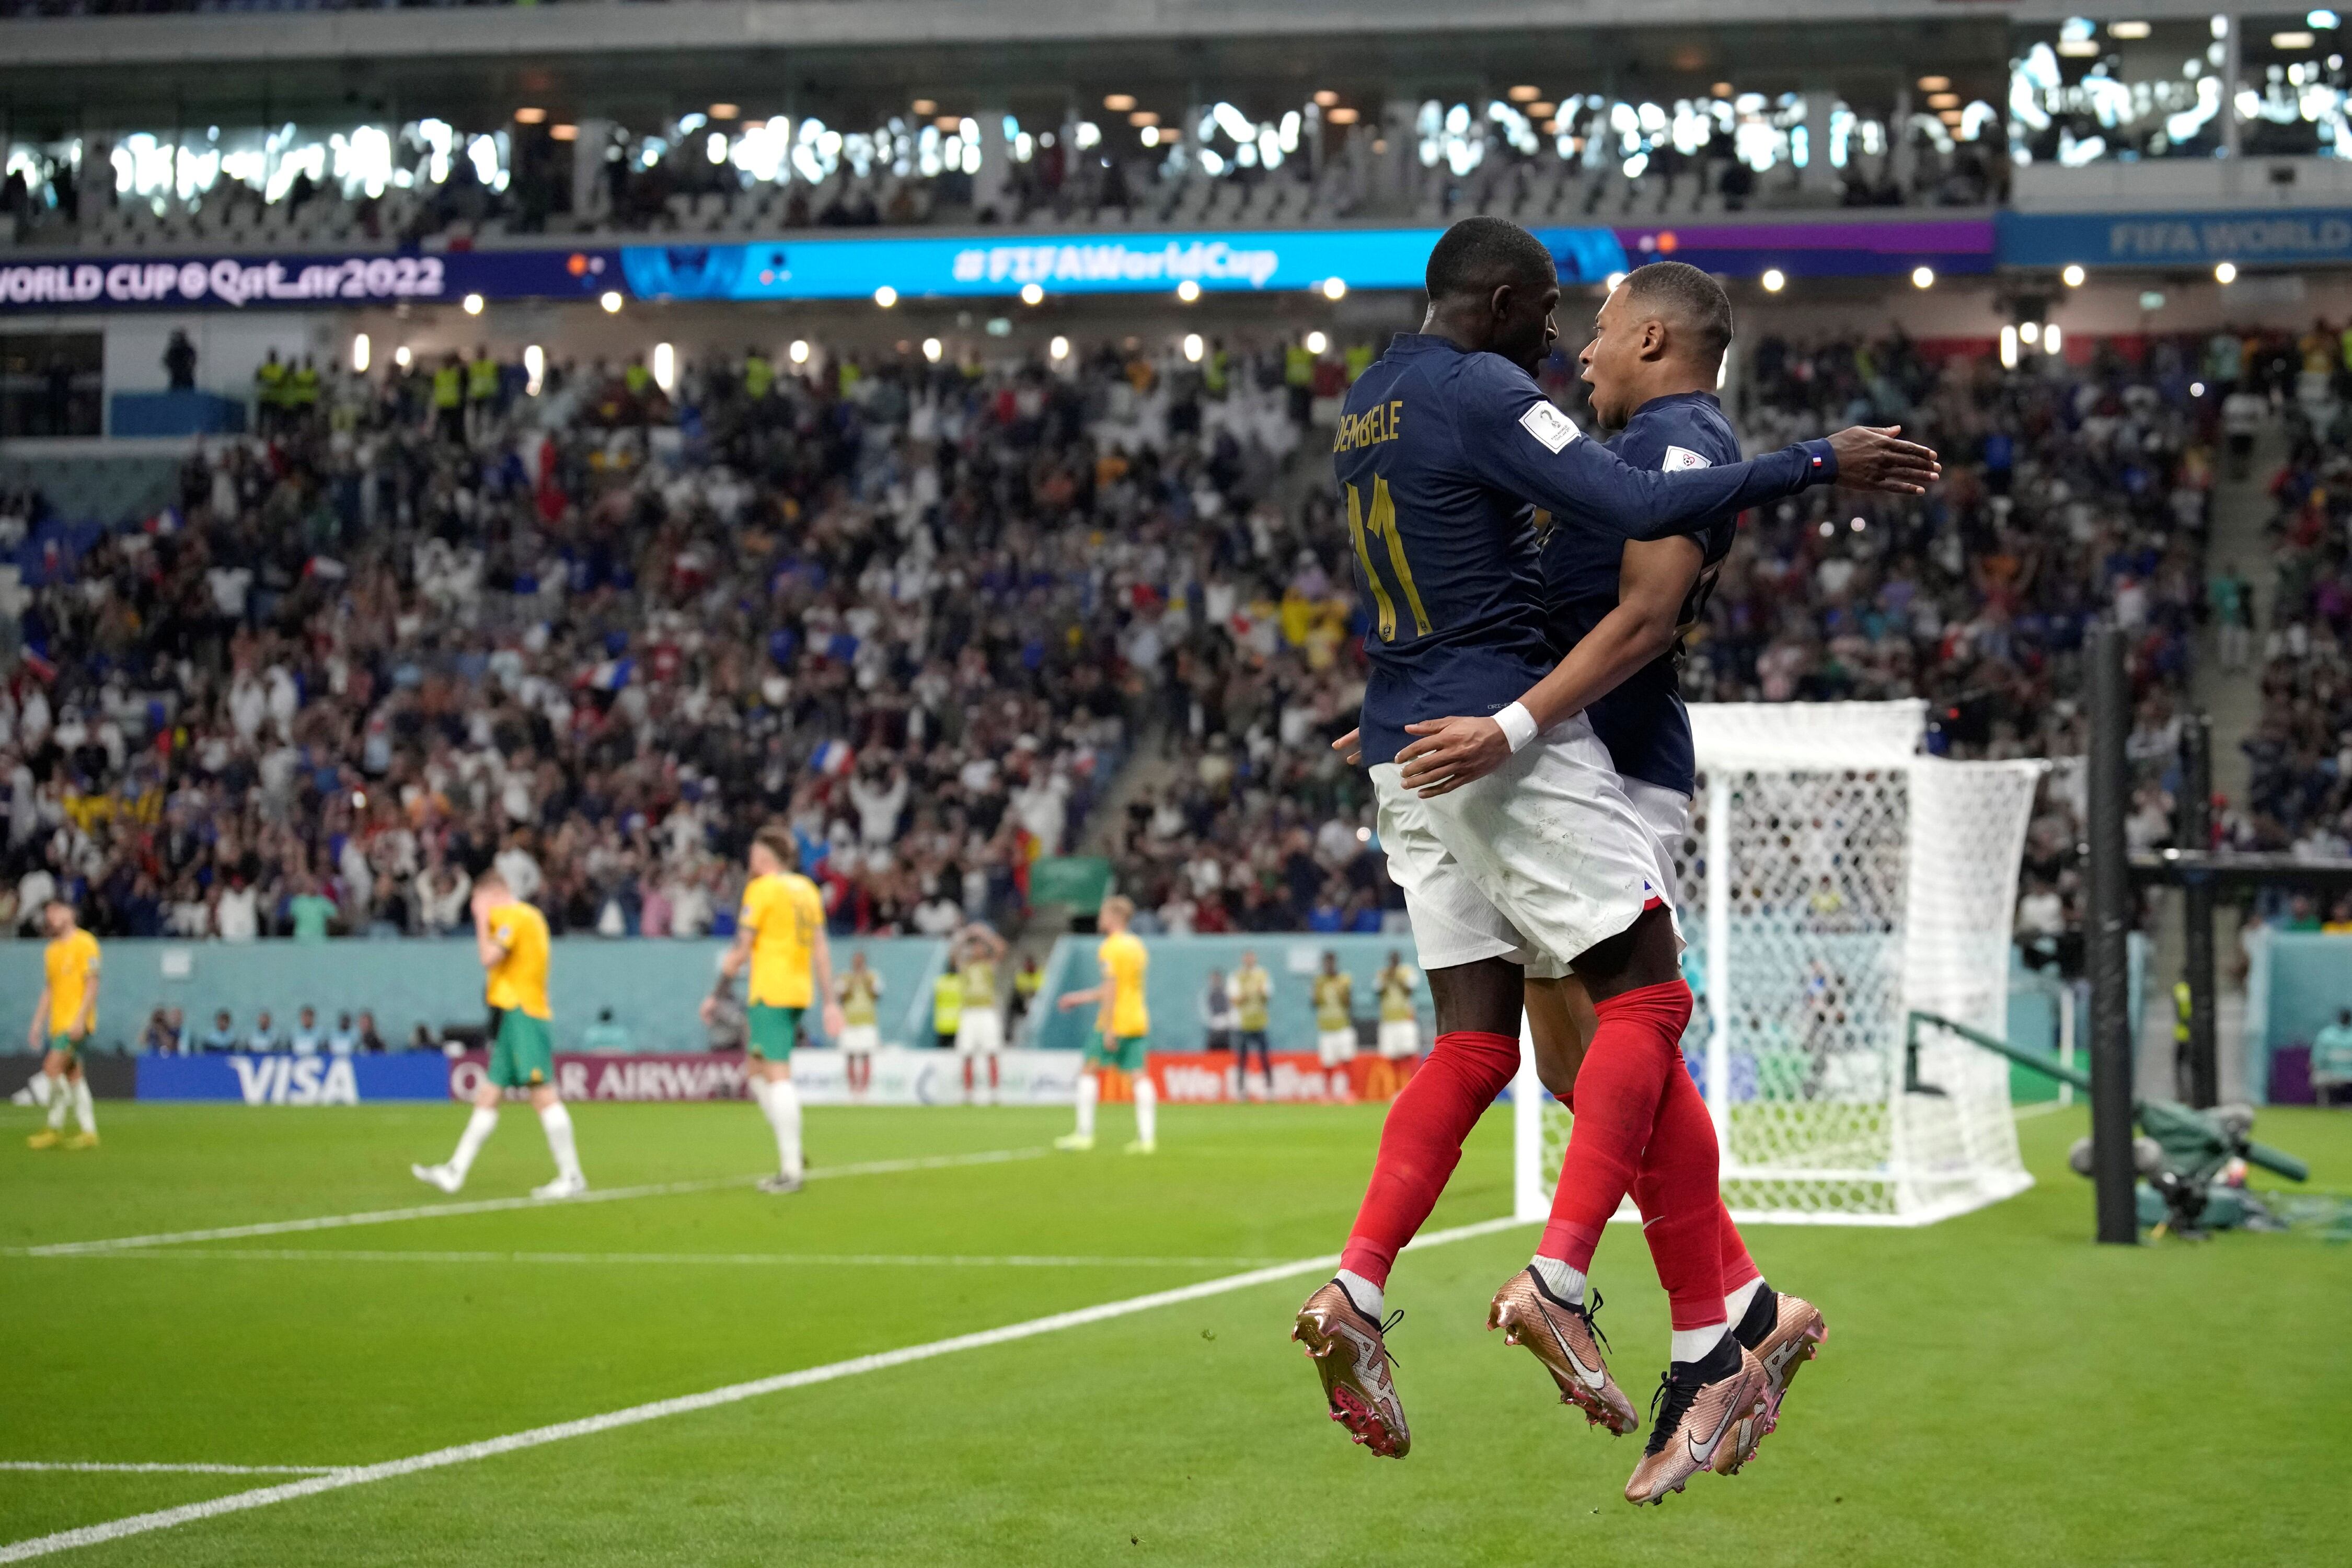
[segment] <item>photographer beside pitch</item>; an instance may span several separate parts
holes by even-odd
[[[1528,372],[1549,352],[1559,290],[1549,253],[1526,231],[1496,219],[1457,223],[1431,253],[1424,331],[1402,337],[1351,388],[1334,450],[1362,587],[1377,614],[1361,729],[1391,874],[1403,890],[1437,1015],[1437,1045],[1388,1115],[1373,1176],[1336,1277],[1300,1308],[1294,1334],[1315,1359],[1333,1416],[1378,1454],[1402,1456],[1410,1445],[1381,1324],[1389,1267],[1433,1207],[1470,1129],[1516,1072],[1524,979],[1577,975],[1599,1016],[1589,1058],[1650,1061],[1675,1054],[1691,1009],[1653,832],[1626,797],[1608,752],[1580,716],[1539,725],[1527,700],[1557,666],[1529,532],[1535,505],[1562,526],[1614,542],[1661,538],[1823,481],[1916,494],[1938,473],[1932,453],[1881,431],[1853,429],[1749,461],[1665,471],[1636,468],[1591,440],[1543,396]],[[1741,1448],[1731,1427],[1762,1409],[1767,1384],[1760,1363],[1727,1332],[1711,1137],[1664,1171],[1654,1244],[1678,1328],[1651,1442],[1625,1490],[1630,1501],[1657,1500],[1702,1467],[1731,1468]],[[1532,1274],[1559,1280],[1548,1329],[1590,1328],[1581,1306],[1584,1200],[1600,1188],[1572,1156]],[[1475,789],[1437,791],[1447,772],[1408,788],[1396,758],[1434,731],[1472,723],[1497,731],[1507,757]],[[1619,1432],[1639,1424],[1595,1352],[1576,1377]],[[1587,1106],[1597,1132],[1612,1112]]]

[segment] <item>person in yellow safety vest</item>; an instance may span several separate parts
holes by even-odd
[[[283,404],[283,388],[289,367],[278,359],[276,349],[267,350],[265,360],[256,368],[256,423],[258,432],[265,436],[274,434],[280,425]]]
[[[1044,973],[1034,954],[1024,956],[1012,981],[1012,1005],[1008,1019],[1008,1037],[1017,1029],[1043,988]]]
[[[2191,1036],[2190,1025],[2193,1010],[2190,987],[2186,980],[2179,980],[2171,988],[2176,1015],[2173,1034],[2175,1046],[2177,1089],[2186,1099],[2191,1098],[2192,1068],[2190,1045]]]
[[[443,363],[434,371],[432,381],[432,401],[436,430],[445,439],[460,444],[464,442],[463,371],[459,357],[454,351],[447,353]]]
[[[1211,396],[1223,398],[1228,390],[1230,379],[1230,356],[1228,351],[1220,343],[1213,347],[1208,356],[1202,372],[1203,386]]]
[[[937,1047],[943,1050],[952,1049],[961,1025],[964,1000],[964,982],[961,971],[951,964],[939,975],[934,986],[934,1028]]]
[[[1347,382],[1351,384],[1374,363],[1376,356],[1372,344],[1360,342],[1349,345],[1345,354]]]
[[[487,437],[495,416],[501,388],[501,368],[485,345],[478,345],[474,358],[467,363],[467,419],[474,438],[479,440]]]
[[[1317,356],[1301,343],[1294,342],[1285,349],[1284,374],[1293,421],[1301,426],[1307,423],[1312,407],[1313,384]]]
[[[311,356],[306,354],[299,365],[290,368],[287,376],[282,394],[290,422],[307,420],[315,413],[320,400],[320,378]]]
[[[743,365],[743,387],[746,397],[755,403],[766,397],[773,385],[775,375],[772,364],[757,348],[747,349]]]

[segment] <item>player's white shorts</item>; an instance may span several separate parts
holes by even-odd
[[[1003,1014],[994,1008],[977,1009],[968,1008],[961,1014],[954,1041],[954,1049],[959,1055],[998,1051],[1003,1048]]]
[[[1378,1054],[1383,1058],[1392,1060],[1407,1058],[1417,1056],[1420,1047],[1420,1033],[1417,1019],[1383,1020],[1378,1025],[1377,1042]]]
[[[1659,874],[1659,837],[1631,804],[1606,751],[1581,713],[1547,731],[1493,773],[1449,794],[1427,800],[1402,787],[1397,764],[1381,763],[1370,769],[1378,804],[1378,831],[1391,877],[1403,891],[1422,968],[1430,971],[1501,956],[1521,963],[1532,978],[1556,978],[1568,973],[1570,960],[1630,926],[1654,899],[1672,905],[1675,889]]]
[[[1637,779],[1621,777],[1620,784],[1636,812],[1650,829],[1657,861],[1656,878],[1661,886],[1672,891],[1679,887],[1675,858],[1688,835],[1692,797],[1660,785]]]
[[[1322,1068],[1329,1068],[1353,1060],[1357,1051],[1357,1034],[1351,1026],[1348,1028],[1319,1031],[1318,1035],[1318,1051]]]
[[[850,1024],[844,1026],[840,1040],[840,1048],[844,1053],[853,1055],[871,1055],[879,1046],[878,1026],[873,1024]]]

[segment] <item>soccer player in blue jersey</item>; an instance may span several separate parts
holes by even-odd
[[[1673,886],[1676,848],[1686,839],[1696,770],[1690,720],[1679,690],[1677,666],[1682,638],[1701,617],[1735,532],[1736,514],[1727,511],[1704,520],[1686,533],[1611,550],[1592,534],[1547,529],[1540,547],[1547,603],[1560,664],[1525,700],[1536,713],[1584,711],[1611,755],[1629,800],[1653,832],[1660,882]],[[1597,420],[1622,432],[1610,445],[1626,461],[1669,471],[1738,462],[1741,448],[1715,394],[1733,326],[1730,300],[1717,282],[1698,268],[1669,260],[1636,268],[1608,296],[1580,360]],[[1719,1194],[1714,1204],[1729,1332],[1761,1365],[1767,1380],[1765,1408],[1734,1427],[1735,1462],[1743,1462],[1775,1424],[1790,1381],[1827,1333],[1817,1307],[1767,1285]],[[1645,1215],[1666,1209],[1656,1191],[1662,1167],[1688,1145],[1717,1138],[1706,1108],[1679,1058],[1659,1060],[1654,1121],[1640,1148],[1631,1191]],[[1591,1004],[1574,977],[1528,980],[1527,1014],[1547,1085],[1567,1100],[1595,1021]],[[1475,761],[1433,764],[1456,788],[1478,772]],[[1518,1335],[1557,1374],[1550,1335]],[[1427,757],[1404,764],[1403,783],[1417,784]],[[1500,1302],[1497,1318],[1525,1318],[1517,1302]]]
[[[1424,332],[1401,338],[1350,393],[1335,447],[1360,574],[1377,613],[1362,725],[1391,871],[1404,890],[1438,1014],[1438,1046],[1390,1114],[1371,1184],[1336,1279],[1302,1307],[1294,1333],[1316,1358],[1333,1415],[1378,1454],[1403,1454],[1409,1444],[1378,1321],[1389,1263],[1432,1208],[1469,1128],[1515,1071],[1523,973],[1579,975],[1600,1016],[1591,1055],[1654,1061],[1677,1047],[1690,1008],[1650,831],[1628,800],[1589,721],[1568,710],[1538,723],[1526,700],[1555,666],[1529,521],[1538,504],[1560,526],[1605,537],[1615,550],[1827,480],[1915,494],[1937,475],[1933,455],[1885,431],[1852,430],[1749,462],[1668,470],[1633,467],[1590,440],[1540,394],[1527,371],[1549,352],[1559,292],[1548,251],[1515,225],[1476,218],[1454,226],[1432,254]],[[1761,1404],[1765,1379],[1754,1358],[1725,1340],[1712,1141],[1705,1152],[1704,1245],[1685,1217],[1701,1173],[1694,1158],[1672,1171],[1677,1325],[1711,1292],[1710,1316],[1678,1335],[1658,1429],[1667,1438],[1644,1458],[1627,1495],[1649,1501],[1727,1450],[1722,1436]],[[1591,1342],[1580,1271],[1553,1258],[1540,1326],[1586,1342],[1574,1375],[1588,1412],[1626,1431],[1638,1422]],[[1476,737],[1502,746],[1492,772],[1454,786],[1447,763]],[[1591,1258],[1580,1213],[1556,1216],[1543,1252]],[[1397,762],[1435,755],[1407,788]]]

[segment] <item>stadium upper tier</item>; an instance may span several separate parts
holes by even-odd
[[[48,249],[128,250],[220,241],[264,248],[493,242],[505,236],[760,236],[846,226],[1188,227],[1310,226],[1356,219],[1433,224],[1476,211],[1552,224],[1857,206],[2064,205],[2064,177],[2105,169],[2170,205],[2322,199],[2352,135],[2336,13],[1992,22],[1968,13],[1935,25],[1859,17],[1798,48],[1788,27],[1730,24],[1499,33],[1484,9],[1444,37],[1414,37],[1411,72],[1356,36],[1271,46],[1287,13],[1105,6],[1098,38],[1051,8],[1034,17],[994,5],[568,5],[559,26],[527,7],[438,8],[430,26],[360,8],[257,34],[248,15],[143,16],[173,0],[132,0],[137,20],[70,0],[79,20],[0,20],[0,94],[8,101],[0,241]],[[1102,43],[1121,30],[1195,37],[1177,61]],[[2318,160],[2312,174],[2231,183],[2240,155]],[[695,42],[731,17],[740,47],[716,55]],[[291,71],[281,62],[341,52],[342,66]],[[652,19],[669,42],[625,47]],[[770,30],[786,14],[808,24],[787,38]],[[0,0],[41,16],[53,0]]]

